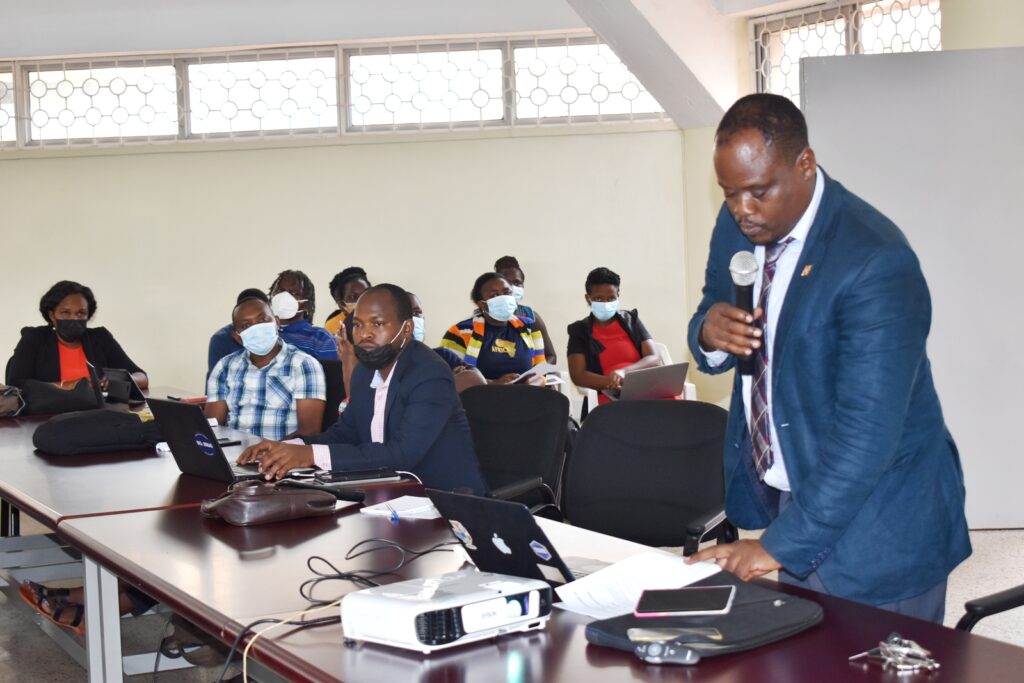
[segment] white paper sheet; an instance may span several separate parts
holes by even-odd
[[[564,609],[598,619],[609,618],[633,612],[643,590],[652,589],[671,589],[686,586],[721,571],[715,563],[707,561],[689,565],[680,557],[660,552],[649,552],[635,555],[596,572],[555,589],[562,602],[556,604]]]
[[[401,497],[361,509],[360,513],[376,516],[390,517],[395,513],[399,519],[435,519],[441,516],[427,497],[406,495]]]

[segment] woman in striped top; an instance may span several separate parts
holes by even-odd
[[[505,384],[513,381],[533,366],[545,361],[543,336],[534,326],[534,320],[518,318],[515,313],[517,305],[509,282],[497,272],[488,272],[478,277],[471,292],[471,298],[478,308],[477,314],[452,326],[444,335],[440,345],[457,354],[466,365],[477,368],[490,383]]]

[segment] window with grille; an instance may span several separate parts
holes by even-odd
[[[107,144],[127,144],[290,135],[333,136],[364,132],[664,119],[664,110],[610,48],[588,31],[556,36],[494,38],[471,40],[311,46],[181,54],[158,54],[0,62],[0,149]]]
[[[941,13],[939,0],[863,0],[859,2],[828,2],[794,12],[757,18],[751,21],[755,55],[757,91],[785,95],[799,105],[800,60],[805,57],[933,51],[941,49]]]

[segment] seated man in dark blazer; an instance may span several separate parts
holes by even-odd
[[[239,464],[258,461],[267,479],[281,478],[292,468],[317,466],[323,469],[350,470],[384,467],[413,472],[428,487],[446,490],[467,489],[480,496],[488,493],[473,447],[469,426],[455,389],[450,368],[430,348],[413,339],[412,312],[408,294],[398,286],[385,284],[371,287],[360,297],[353,315],[353,336],[358,363],[353,372],[348,406],[331,430],[318,435],[288,442],[263,441],[246,449],[238,459]]]

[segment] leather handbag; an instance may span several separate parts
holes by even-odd
[[[0,417],[16,416],[22,411],[25,406],[25,402],[20,391],[17,387],[0,384]]]
[[[337,497],[326,491],[283,486],[273,483],[250,480],[235,483],[221,496],[203,501],[201,511],[205,517],[219,518],[228,523],[238,526],[248,526],[307,517],[334,514]]]

